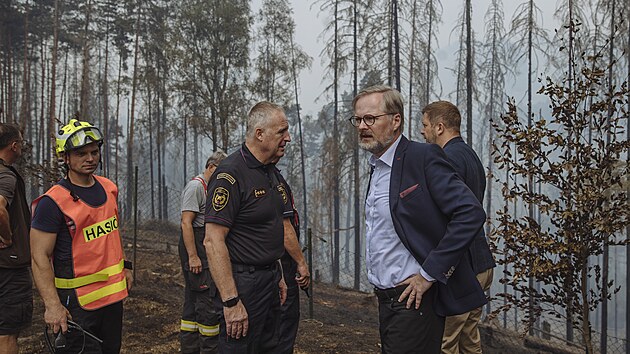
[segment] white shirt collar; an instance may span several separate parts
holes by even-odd
[[[391,168],[393,164],[393,160],[395,155],[395,152],[400,141],[402,136],[402,134],[399,135],[399,136],[389,148],[382,154],[380,158],[373,155],[369,158],[369,163],[373,166],[375,165],[377,160],[381,160],[384,163]]]

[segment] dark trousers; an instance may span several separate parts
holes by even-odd
[[[117,302],[96,310],[85,310],[80,307],[73,289],[58,289],[58,293],[62,304],[66,306],[72,316],[72,320],[85,330],[102,340],[102,344],[79,331],[74,329],[69,329],[66,335],[66,345],[65,349],[58,349],[56,353],[74,354],[79,352],[83,349],[83,353],[88,354],[120,354],[122,334],[123,305],[122,301]]]
[[[282,305],[281,310],[279,334],[279,340],[277,348],[275,352],[285,354],[293,353],[294,346],[298,330],[300,315],[299,288],[296,283],[294,286],[290,286],[288,290],[286,302]]]
[[[217,353],[218,349],[219,319],[214,307],[212,300],[216,293],[216,287],[209,272],[203,240],[205,236],[205,228],[201,227],[193,228],[196,250],[202,262],[202,272],[195,274],[189,271],[188,254],[181,236],[178,249],[185,282],[184,295],[184,302],[179,336],[181,352],[186,354],[199,353],[206,354]]]
[[[185,281],[184,296],[184,303],[179,337],[182,353],[200,353],[204,354],[217,353],[218,349],[219,319],[212,302],[212,299],[216,293],[216,288],[211,279],[210,274],[208,269],[204,269],[198,274],[194,274],[185,269],[183,271]]]
[[[237,288],[239,296],[248,314],[249,327],[247,336],[236,339],[227,337],[225,321],[221,299],[219,292],[214,298],[214,304],[220,320],[219,353],[233,354],[246,353],[276,353],[276,347],[278,343],[278,332],[280,313],[280,303],[278,283],[280,279],[280,273],[275,265],[269,269],[259,270],[252,267],[233,265],[233,275]]]
[[[441,344],[445,319],[435,313],[433,305],[436,287],[432,287],[424,295],[419,309],[406,309],[406,302],[398,303],[398,298],[402,290],[398,287],[385,292],[376,290],[379,301],[379,328],[383,354],[419,353],[428,354],[441,352]]]
[[[0,268],[0,336],[5,335],[15,335],[20,333],[20,331],[30,326],[33,312],[33,301],[31,275],[28,267],[13,269]]]

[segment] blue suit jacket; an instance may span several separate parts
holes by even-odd
[[[478,156],[471,147],[466,144],[461,136],[450,139],[444,146],[443,149],[449,160],[459,176],[466,184],[476,197],[479,202],[483,205],[483,198],[486,187],[485,172],[482,164]],[[473,271],[478,274],[488,269],[494,268],[496,264],[486,238],[483,228],[481,228],[469,250],[472,263]]]
[[[402,242],[422,266],[427,273],[437,280],[433,286],[438,288],[435,301],[435,310],[439,315],[446,316],[464,313],[482,306],[487,300],[472,269],[468,249],[485,222],[485,213],[475,196],[459,177],[448,161],[442,149],[437,145],[411,142],[403,136],[396,150],[391,173],[389,200],[392,218],[395,229]]]

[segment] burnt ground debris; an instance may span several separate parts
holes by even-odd
[[[179,324],[183,299],[183,279],[176,249],[178,231],[156,227],[155,230],[144,230],[139,233],[135,267],[136,275],[134,287],[129,298],[125,300],[122,353],[179,353]],[[377,304],[374,294],[339,288],[329,284],[315,283],[313,298],[313,319],[309,318],[307,297],[301,292],[301,320],[295,350],[296,354],[317,353],[380,353]],[[567,353],[576,352],[565,347],[534,340],[535,345],[527,345],[533,341],[521,337],[516,333],[484,323],[482,330],[482,337],[485,353]],[[19,336],[20,353],[48,353],[44,340],[43,303],[35,290],[33,325]],[[130,240],[125,239],[128,258],[132,254]]]

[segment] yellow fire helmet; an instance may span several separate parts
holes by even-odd
[[[83,147],[84,146],[93,142],[97,142],[100,146],[103,142],[103,136],[100,130],[90,123],[84,121],[80,121],[76,119],[72,119],[56,133],[56,153],[60,156],[65,152]]]

